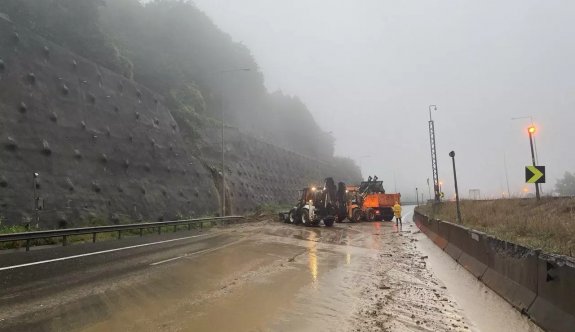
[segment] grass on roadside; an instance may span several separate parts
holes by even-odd
[[[24,233],[28,231],[25,226],[17,225],[4,225],[3,220],[0,219],[0,234]],[[31,246],[56,245],[62,245],[63,241],[62,237],[56,237],[52,238],[42,239],[31,241]],[[88,243],[93,241],[92,234],[85,234],[83,235],[77,235],[67,237],[67,244],[75,244]],[[0,243],[0,250],[7,249],[16,249],[25,247],[25,241],[18,241],[14,242],[6,242]],[[118,239],[118,231],[113,232],[97,233],[97,242]],[[187,230],[188,225],[178,225],[174,230],[174,226],[166,226],[162,227],[161,232],[162,234],[171,233],[178,231]],[[122,231],[122,238],[136,236],[140,236],[140,230],[138,229]],[[157,227],[153,228],[145,228],[141,231],[143,236],[159,233]],[[98,226],[109,225],[109,223],[98,222],[94,220],[90,220],[87,226]],[[210,229],[213,225],[209,222],[204,222],[202,229]]]
[[[574,257],[575,251],[575,198],[544,198],[539,201],[532,199],[506,199],[486,201],[461,201],[462,225],[493,235],[504,240],[516,243],[532,248],[539,248],[546,252],[565,255]],[[427,205],[418,207],[418,211],[434,218],[452,222],[456,222],[456,206],[454,202],[445,202],[437,205]]]

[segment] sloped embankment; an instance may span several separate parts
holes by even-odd
[[[0,215],[12,224],[34,221],[34,172],[40,173],[35,191],[43,202],[39,227],[44,228],[73,226],[96,220],[103,222],[120,222],[124,219],[152,220],[215,214],[219,211],[221,187],[221,142],[215,128],[204,128],[194,147],[185,141],[179,125],[162,101],[162,96],[137,83],[96,64],[0,18],[0,165]],[[340,172],[328,162],[322,162],[255,139],[232,128],[228,128],[226,139],[226,198],[229,213],[246,213],[265,203],[287,203],[293,201],[298,190],[312,180]]]

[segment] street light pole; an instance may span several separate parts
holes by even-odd
[[[225,201],[226,201],[225,196],[225,136],[224,132],[225,122],[225,103],[222,95],[221,116],[221,142],[222,148],[221,146],[222,152],[221,164],[222,170],[222,186],[221,195],[222,199],[221,210],[221,215],[223,218],[226,214]],[[218,72],[220,79],[220,88],[222,88],[223,74],[228,73],[239,72],[243,71],[248,72],[252,70],[248,68],[241,68],[239,69],[224,70]]]
[[[531,151],[532,161],[533,166],[536,166],[536,161],[534,152],[533,135],[535,133],[536,129],[533,125],[528,128],[528,132],[530,141],[530,147]],[[537,183],[535,183],[536,192],[536,196],[537,200],[540,200],[540,195],[539,184]]]
[[[457,223],[461,223],[462,219],[461,221],[460,203],[458,189],[455,161],[455,152],[451,151],[449,154],[452,159],[453,169],[455,187],[456,197],[457,218]]]
[[[419,206],[419,196],[418,189],[416,186],[416,194],[417,206]]]
[[[39,177],[39,173],[35,172],[33,174],[33,184],[34,212],[34,216],[36,224],[37,225],[39,225],[39,205],[38,207],[39,199],[37,193],[37,178]],[[27,228],[29,231],[30,226],[28,223]]]
[[[436,152],[436,144],[434,123],[431,112],[433,108],[433,110],[437,110],[437,105],[429,105],[429,114],[430,116],[429,125],[430,145],[431,149],[432,169],[434,185],[434,190],[435,196],[434,198],[436,203],[440,203],[440,193],[438,171],[438,166]]]

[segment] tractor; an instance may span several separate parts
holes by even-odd
[[[290,210],[287,216],[287,222],[295,224],[302,224],[306,226],[318,226],[322,220],[326,227],[332,227],[336,219],[338,206],[337,201],[337,190],[333,178],[326,178],[325,183],[323,188],[309,187],[302,189],[300,199],[296,206]]]

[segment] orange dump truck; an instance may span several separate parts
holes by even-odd
[[[358,186],[351,186],[347,187],[347,218],[352,221],[356,222],[362,220],[372,221],[379,220],[391,221],[394,216],[392,207],[396,202],[400,202],[401,195],[398,193],[390,194],[386,194],[383,185],[383,181],[377,181],[377,177],[371,178],[363,182]]]
[[[368,193],[363,200],[362,209],[364,212],[365,219],[369,221],[380,220],[390,221],[393,219],[394,215],[392,207],[396,202],[400,202],[401,195],[398,193],[393,194],[379,193]]]

